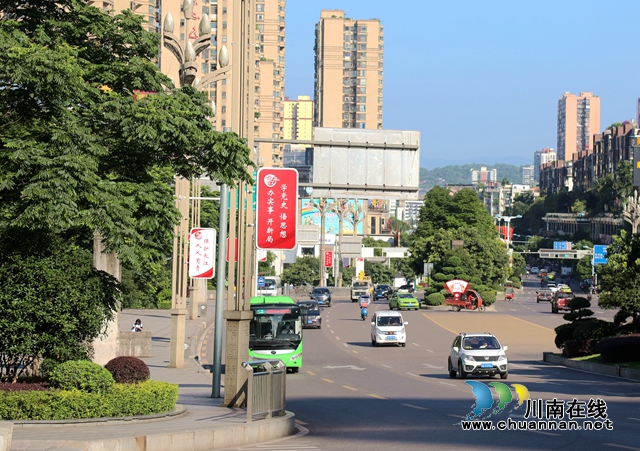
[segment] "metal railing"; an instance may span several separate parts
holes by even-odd
[[[248,373],[246,398],[247,418],[247,424],[255,420],[270,418],[273,416],[285,416],[286,375],[286,365],[280,360],[260,360],[247,362],[243,362],[242,366]]]

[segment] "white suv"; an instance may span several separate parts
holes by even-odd
[[[462,333],[457,336],[453,342],[448,360],[448,370],[450,378],[455,378],[458,372],[462,380],[470,375],[477,376],[482,375],[493,376],[499,374],[502,379],[507,379],[508,375],[508,361],[505,352],[508,348],[506,346],[502,347],[496,337],[489,333]]]
[[[373,346],[377,346],[381,344],[398,344],[403,347],[406,345],[406,331],[404,326],[409,323],[403,320],[402,313],[394,311],[378,311],[373,314],[371,325],[371,341]]]

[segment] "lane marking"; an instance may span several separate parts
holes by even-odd
[[[631,420],[640,421],[640,419],[631,417],[626,417]]]
[[[428,316],[424,313],[422,313],[423,316],[434,323],[438,326],[454,334],[454,335],[458,335],[458,332],[453,331],[453,330],[446,327],[441,324]]]
[[[350,386],[343,385],[342,387],[352,391],[357,391],[359,390],[355,388]]]
[[[439,369],[443,369],[443,367],[441,366],[436,366],[431,364],[425,363],[421,365],[428,367],[426,368]]]
[[[340,338],[336,336],[333,338],[337,338],[335,339],[340,340]]]
[[[615,447],[632,450],[636,451],[640,451],[640,448],[633,447],[622,445],[611,443],[603,443],[603,445],[608,446]]]
[[[546,382],[547,384],[558,385],[560,386],[563,385],[563,384],[555,382]]]
[[[404,406],[420,410],[428,410],[428,409],[423,407],[417,406],[410,404],[401,404]]]
[[[524,320],[520,318],[515,317],[511,315],[505,315],[509,317],[528,324],[533,325],[537,327],[541,328],[548,331],[552,331],[555,332],[555,330],[537,324],[529,321]]]
[[[347,343],[343,343],[343,346],[348,347],[348,344]]]
[[[439,382],[439,383],[450,386],[454,386],[454,387],[457,385],[453,384],[440,381]]]
[[[553,433],[540,431],[529,431],[532,432],[544,435],[553,436],[560,436],[560,434]]]
[[[411,375],[409,376],[419,377],[421,377],[417,375],[412,373],[407,372],[406,374]]]
[[[306,371],[306,373],[312,376],[314,376],[317,374],[311,371]]]
[[[386,400],[388,398],[383,397],[379,395],[373,394],[368,394],[368,396],[378,399]]]
[[[334,381],[329,379],[323,378],[320,379],[322,380],[329,383],[335,383]]]
[[[358,353],[358,351],[353,350],[352,352],[354,353]]]
[[[460,415],[449,414],[446,416],[448,416],[456,418],[460,418],[465,419],[465,417]]]
[[[429,349],[427,349],[428,352],[433,353],[435,352]]]
[[[333,334],[335,333],[333,330],[329,331]]]
[[[391,369],[393,367],[383,364],[381,366]]]
[[[419,347],[420,345],[416,343],[411,343],[414,345]]]
[[[619,393],[610,392],[606,391],[601,391],[597,391],[601,393],[608,394],[618,396],[627,396],[627,395]]]

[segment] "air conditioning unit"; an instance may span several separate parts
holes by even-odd
[[[131,1],[130,4],[130,9],[131,11],[135,11],[136,7],[136,3],[133,1]]]

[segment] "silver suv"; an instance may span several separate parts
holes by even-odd
[[[448,369],[450,378],[455,378],[458,372],[462,380],[468,376],[478,376],[482,375],[493,376],[499,374],[502,379],[507,379],[508,375],[508,361],[505,353],[507,346],[502,347],[496,337],[489,333],[462,333],[457,336],[453,342],[448,360]]]

